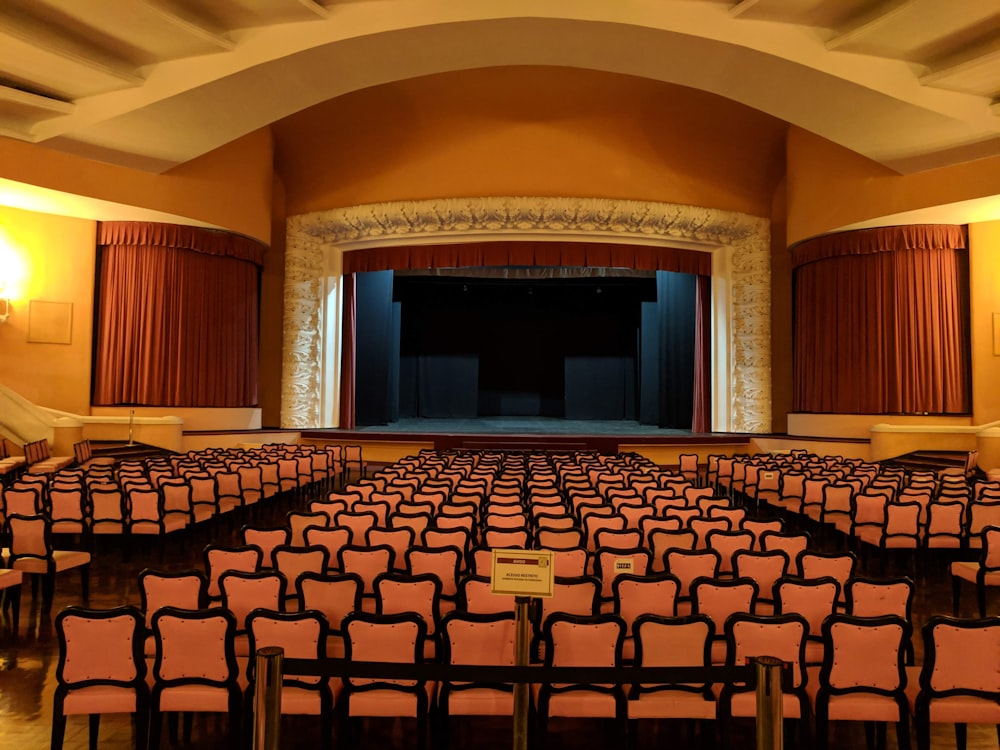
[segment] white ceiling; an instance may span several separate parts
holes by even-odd
[[[815,133],[905,174],[1000,154],[1000,0],[499,0],[4,0],[0,5],[0,135],[153,172],[162,172],[311,105],[360,88],[425,74],[498,65],[561,65],[637,75],[705,90],[736,100]]]

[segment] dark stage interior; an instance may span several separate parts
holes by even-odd
[[[588,269],[503,269],[424,275],[389,271],[357,274],[355,350],[355,423],[359,429],[400,432],[480,432],[544,434],[657,434],[660,430],[691,431],[696,392],[696,368],[707,368],[707,347],[698,344],[706,302],[698,292],[698,277],[689,274]]]

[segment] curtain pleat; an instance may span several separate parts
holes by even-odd
[[[793,408],[799,412],[882,414],[965,414],[970,410],[970,376],[967,259],[965,249],[914,247],[938,236],[952,242],[964,233],[930,232],[917,242],[913,232],[898,232],[905,248],[891,252],[867,234],[860,246],[881,248],[876,252],[850,252],[837,255],[829,251],[830,238],[824,238],[825,257],[801,264],[795,271],[794,370]]]
[[[454,245],[430,245],[361,249],[344,253],[344,273],[372,271],[493,266],[520,266],[613,267],[655,271],[667,271],[711,276],[711,254],[702,252],[682,249],[596,243],[499,241]]]
[[[257,405],[258,353],[258,268],[253,264],[236,258],[165,247],[139,246],[114,246],[101,248],[93,403],[101,405],[135,404],[139,405],[201,407],[244,407]]]
[[[191,250],[202,253],[230,257],[250,262],[262,267],[264,247],[254,240],[227,232],[205,228],[152,222],[124,222],[99,222],[97,230],[97,245],[102,246],[152,246]]]

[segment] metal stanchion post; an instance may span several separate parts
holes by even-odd
[[[530,686],[526,683],[518,682],[514,684],[513,733],[513,750],[526,750],[528,742],[529,693]],[[530,597],[518,596],[515,599],[516,627],[515,662],[517,666],[527,666],[529,661],[529,648],[530,642],[528,609],[530,602]]]
[[[755,659],[756,685],[756,750],[783,750],[782,660],[776,658],[764,656]]]
[[[253,750],[279,750],[279,737],[283,657],[284,651],[279,647],[263,647],[256,652],[255,675]]]

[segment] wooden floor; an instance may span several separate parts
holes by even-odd
[[[58,654],[53,625],[54,613],[69,605],[81,604],[76,572],[69,572],[58,580],[53,616],[42,615],[27,585],[22,599],[21,626],[15,638],[6,619],[0,628],[0,747],[4,750],[40,750],[49,746],[55,670]],[[140,603],[136,575],[145,567],[175,570],[201,566],[201,549],[209,540],[234,541],[236,523],[210,529],[198,529],[187,537],[171,538],[169,545],[141,545],[128,553],[106,538],[98,548],[92,568],[90,606],[102,608]],[[918,579],[918,591],[914,608],[914,630],[917,634],[929,614],[950,612],[950,581],[941,562],[927,566],[922,577],[901,561],[871,561],[872,573],[905,573]],[[602,720],[552,720],[542,748],[556,750],[596,750],[623,746],[610,723]],[[510,719],[467,719],[454,721],[450,746],[455,749],[498,750],[513,746]],[[370,719],[359,727],[356,748],[417,748],[411,720]],[[643,722],[639,727],[637,749],[702,747],[701,738],[689,736],[687,725],[671,722]],[[320,746],[317,720],[293,717],[284,719],[280,746],[286,750],[312,750]],[[227,746],[229,736],[223,717],[196,717],[191,745],[180,745],[200,750]],[[121,750],[134,746],[131,722],[127,717],[109,716],[102,719],[99,748]],[[864,748],[864,733],[859,725],[834,722],[831,733],[831,748]],[[751,721],[736,721],[720,747],[738,749],[754,747],[754,727]],[[64,748],[75,750],[87,748],[87,721],[79,716],[69,718]],[[997,749],[996,729],[990,726],[969,727],[969,750]],[[955,740],[950,727],[936,727],[933,748],[955,748]],[[963,597],[962,615],[973,616],[974,597],[970,588]],[[289,507],[275,505],[267,515],[277,525]],[[896,747],[894,731],[888,732],[888,748]],[[1000,609],[995,599],[989,603],[992,614]],[[162,747],[171,747],[164,736]]]

